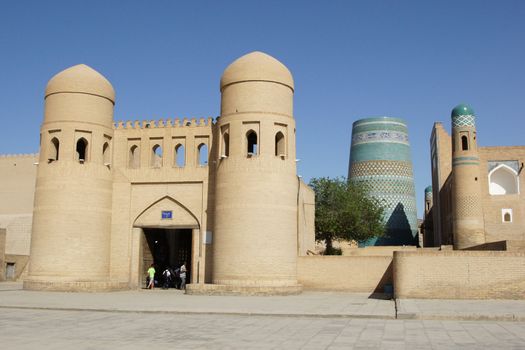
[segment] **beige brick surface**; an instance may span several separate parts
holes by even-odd
[[[395,297],[400,298],[458,299],[525,299],[525,253],[519,252],[485,251],[418,251],[416,252],[395,252],[393,263],[394,285]]]
[[[298,258],[298,280],[305,290],[324,290],[373,293],[376,292],[383,292],[385,284],[392,284],[392,256],[307,256]]]

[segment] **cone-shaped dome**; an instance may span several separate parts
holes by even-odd
[[[294,84],[292,75],[285,65],[276,59],[262,52],[255,51],[239,58],[229,65],[225,70],[221,78],[220,87],[221,91],[227,86],[234,83],[246,81],[267,81],[279,83],[287,86],[294,90]]]
[[[115,99],[115,92],[110,82],[105,77],[95,70],[88,66],[83,64],[79,64],[66,69],[55,75],[47,84],[45,95],[46,97],[52,94],[72,92],[77,93],[84,93],[102,96],[110,100],[114,103]]]

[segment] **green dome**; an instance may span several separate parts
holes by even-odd
[[[431,194],[432,190],[432,186],[429,186],[425,188],[425,193],[426,193],[430,192]]]
[[[465,115],[475,115],[474,110],[469,106],[465,104],[459,104],[452,110],[451,115],[452,118]]]
[[[453,109],[451,113],[452,127],[455,128],[460,128],[464,127],[475,128],[475,117],[473,109],[469,106],[465,104],[459,104]]]

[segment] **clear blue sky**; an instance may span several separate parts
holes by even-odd
[[[43,94],[47,81],[56,73],[77,63],[85,63],[99,71],[111,81],[117,92],[115,120],[197,116],[217,116],[220,108],[219,79],[225,67],[241,55],[256,50],[264,51],[282,61],[293,73],[296,85],[295,104],[299,166],[299,173],[307,180],[322,176],[347,176],[352,122],[363,117],[376,116],[402,117],[409,123],[419,214],[421,218],[423,190],[430,182],[429,139],[433,122],[441,121],[450,129],[449,113],[457,103],[466,102],[476,110],[479,143],[483,146],[525,144],[525,1],[248,1],[189,1],[167,0],[143,1],[4,1],[0,9],[0,153],[29,153],[38,151],[39,129],[43,112]]]

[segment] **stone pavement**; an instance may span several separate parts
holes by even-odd
[[[138,290],[104,293],[71,293],[24,291],[20,283],[12,282],[0,282],[0,309],[11,308],[45,309],[54,310],[76,310],[138,312],[146,313],[153,312],[188,314],[255,315],[264,316],[292,316],[315,317],[350,318],[451,320],[525,321],[525,301],[519,300],[443,300],[421,299],[403,299],[391,300],[372,298],[367,294],[359,293],[304,292],[300,295],[290,296],[218,296],[184,295],[182,291],[172,289]]]
[[[187,295],[175,290],[141,290],[107,293],[68,293],[23,291],[20,283],[1,282],[0,287],[0,345],[6,349],[123,349],[165,348],[186,349],[435,349],[525,349],[525,321],[525,301],[467,300],[390,300],[374,299],[365,294],[307,292],[296,296],[203,296]]]
[[[525,321],[525,300],[458,300],[412,299],[396,299],[396,318],[401,319],[451,320],[482,320],[505,321]]]
[[[32,309],[0,309],[0,346],[4,349],[184,349],[385,349],[393,350],[402,349],[412,350],[423,349],[525,349],[525,322],[417,320],[397,320],[352,318],[219,315],[157,313],[36,310]]]
[[[12,283],[8,286],[0,282],[0,308],[17,308],[63,310],[117,311],[122,312],[156,312],[186,314],[258,315],[318,317],[358,317],[389,319],[395,319],[395,305],[393,300],[376,299],[370,298],[368,294],[325,293],[304,292],[300,295],[286,296],[218,296],[184,295],[182,291],[171,289],[138,290],[102,293],[74,293],[29,291],[21,290],[21,285]]]

